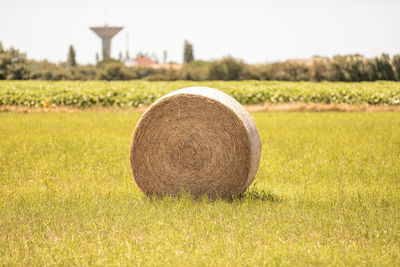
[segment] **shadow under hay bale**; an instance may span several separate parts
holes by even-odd
[[[275,193],[269,191],[263,190],[258,190],[254,187],[249,188],[249,189],[235,197],[234,200],[244,201],[247,200],[257,200],[262,201],[275,202],[279,203],[283,201],[282,197],[281,197]]]

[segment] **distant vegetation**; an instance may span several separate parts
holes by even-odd
[[[317,56],[307,60],[294,60],[265,64],[252,65],[229,56],[219,60],[209,61],[194,60],[192,44],[186,41],[184,45],[184,63],[182,69],[178,70],[173,68],[167,69],[155,69],[148,67],[126,67],[120,60],[110,59],[98,62],[96,66],[92,65],[79,65],[75,60],[75,51],[73,47],[69,47],[67,62],[57,64],[46,61],[27,60],[26,54],[22,53],[16,49],[12,48],[6,50],[0,45],[0,80],[24,80],[28,79],[49,80],[121,80],[144,79],[154,81],[193,80],[197,81],[210,80],[269,80],[292,81],[344,81],[351,82],[385,80],[400,81],[400,54],[392,57],[386,54],[373,58],[366,58],[361,55],[353,55],[337,56],[330,58]]]
[[[111,82],[95,81],[0,81],[0,106],[52,107],[61,106],[68,106],[81,108],[97,106],[110,107],[137,107],[150,104],[155,100],[165,94],[177,89],[192,86],[207,86],[218,88],[231,95],[242,104],[260,104],[265,102],[280,103],[300,102],[307,103],[336,103],[382,105],[400,105],[400,83],[388,81],[353,83],[341,82],[325,82],[321,83],[305,82],[259,81],[189,81],[163,82],[135,81],[115,81]]]

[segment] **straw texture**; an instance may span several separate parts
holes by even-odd
[[[130,161],[134,178],[141,190],[148,196],[176,195],[181,191],[189,192],[196,198],[206,194],[211,197],[230,198],[243,192],[253,180],[258,168],[260,156],[260,138],[252,117],[237,101],[228,95],[215,89],[206,87],[191,87],[172,92],[164,96],[152,104],[144,113],[138,122],[133,134],[130,150]]]

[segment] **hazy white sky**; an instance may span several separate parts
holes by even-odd
[[[314,55],[331,56],[338,54],[360,53],[369,57],[383,53],[400,54],[400,0],[244,0],[204,0],[200,1],[184,0],[149,0],[145,1],[129,0],[68,0],[0,0],[0,40],[6,48],[13,46],[27,53],[29,58],[49,60],[55,62],[66,61],[68,47],[71,43],[76,48],[78,63],[95,63],[95,53],[101,51],[101,39],[89,30],[89,26],[101,26],[106,23],[112,26],[121,26],[125,28],[112,41],[112,56],[116,57],[127,49],[127,37],[129,33],[129,50],[131,57],[140,51],[144,52],[155,53],[161,58],[163,49],[168,51],[168,59],[178,62],[182,62],[183,43],[186,38],[194,45],[195,59],[215,59],[227,55],[241,58],[250,63],[258,63],[295,58],[306,58]]]

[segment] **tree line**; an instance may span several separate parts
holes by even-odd
[[[331,58],[316,56],[307,60],[292,60],[263,64],[247,64],[241,60],[228,56],[218,60],[209,61],[195,60],[193,53],[193,45],[185,41],[183,54],[184,62],[181,69],[170,68],[162,69],[154,69],[150,67],[127,67],[120,60],[112,59],[106,59],[94,65],[78,65],[75,59],[75,50],[70,45],[67,62],[57,64],[46,61],[38,61],[27,58],[26,54],[21,52],[14,48],[4,49],[0,42],[0,80],[23,80],[28,79],[51,80],[125,80],[138,79],[171,81],[176,80],[267,80],[298,81],[344,81],[351,82],[385,80],[400,81],[400,54],[392,57],[386,54],[373,58],[366,58],[360,54],[350,55],[339,55]]]

